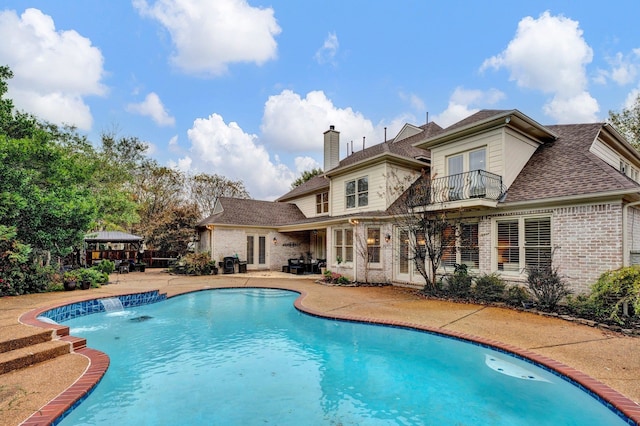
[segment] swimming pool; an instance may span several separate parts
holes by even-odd
[[[285,425],[316,424],[350,425],[505,424],[571,424],[582,425],[625,424],[624,420],[592,397],[555,374],[500,352],[457,340],[412,330],[322,319],[301,313],[292,306],[298,293],[280,290],[256,289],[227,289],[192,293],[120,313],[83,316],[67,322],[73,335],[86,337],[89,346],[106,352],[111,357],[111,365],[103,379],[87,399],[61,421],[62,425],[139,424],[222,424],[226,425],[269,424]]]

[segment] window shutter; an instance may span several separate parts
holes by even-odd
[[[525,219],[525,261],[527,266],[536,267],[551,263],[551,220],[548,216],[544,218],[535,218]]]
[[[498,269],[505,271],[519,271],[519,245],[518,220],[511,220],[509,221],[501,221],[497,222],[498,234]]]

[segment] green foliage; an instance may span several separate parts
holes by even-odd
[[[529,289],[533,295],[540,309],[549,311],[553,311],[562,299],[571,293],[565,281],[558,274],[557,269],[553,268],[551,261],[537,266],[531,266],[527,268],[527,284]]]
[[[300,177],[297,178],[291,185],[291,189],[293,189],[301,185],[307,181],[314,177],[322,174],[323,170],[319,168],[315,168],[309,171],[303,171]]]
[[[182,258],[177,264],[177,265],[171,268],[171,271],[175,273],[185,273],[189,275],[209,275],[215,273],[217,268],[215,261],[211,260],[209,252],[204,252],[200,253],[189,253]]]
[[[531,296],[526,287],[516,285],[508,287],[506,293],[505,300],[508,305],[521,307],[525,303],[531,301]]]
[[[612,320],[620,324],[625,323],[621,317],[624,304],[626,303],[636,314],[640,312],[640,267],[635,266],[631,266],[603,273],[592,287],[587,306],[591,309],[596,317]]]
[[[350,283],[350,280],[345,276],[341,274],[333,272],[327,269],[324,273],[324,278],[323,280],[328,283],[336,284],[345,285]]]
[[[113,273],[115,270],[115,262],[112,261],[107,259],[103,259],[101,262],[94,266],[92,267],[102,272],[108,274],[106,275]]]
[[[467,266],[463,264],[456,264],[454,273],[447,278],[446,292],[453,297],[463,298],[467,297],[471,293],[472,277],[468,275]]]
[[[31,247],[27,244],[22,243],[17,237],[16,228],[0,225],[0,296],[10,296],[32,293],[42,292],[46,290],[48,283],[53,272],[52,268],[46,268],[39,265],[32,253]]]
[[[339,284],[343,285],[351,283],[350,282],[350,280],[344,275],[337,278],[336,283]]]
[[[505,283],[500,276],[495,273],[487,274],[480,276],[475,279],[475,286],[473,290],[474,297],[478,300],[489,302],[494,302],[503,300],[506,286]]]
[[[625,108],[620,112],[609,111],[609,122],[612,123],[617,130],[624,135],[627,140],[638,149],[640,148],[640,94],[638,94],[631,108]]]
[[[91,267],[93,268],[78,269],[78,281],[88,281],[91,283],[91,287],[97,287],[108,282],[109,277],[107,273],[103,272],[95,267]]]

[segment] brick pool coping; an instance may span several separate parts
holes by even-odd
[[[449,337],[498,350],[535,363],[558,375],[563,376],[573,382],[579,387],[593,395],[605,405],[616,410],[627,418],[629,425],[640,425],[640,406],[614,389],[578,370],[555,360],[521,348],[498,341],[464,333],[439,329],[419,324],[401,321],[368,318],[354,315],[335,315],[305,306],[301,303],[308,294],[305,290],[290,290],[300,294],[293,304],[295,308],[307,314],[323,318],[412,329]],[[28,426],[57,424],[72,410],[88,397],[107,371],[110,361],[107,354],[87,347],[84,340],[69,335],[69,326],[46,323],[37,319],[42,313],[71,304],[76,302],[65,302],[30,311],[21,316],[20,321],[25,324],[54,330],[61,339],[69,342],[75,353],[85,356],[89,359],[89,365],[83,375],[68,388],[24,421],[22,425]],[[94,300],[98,298],[87,298],[82,301]],[[169,297],[174,297],[185,293],[180,293]]]

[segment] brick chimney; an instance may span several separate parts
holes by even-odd
[[[340,145],[339,136],[340,132],[336,131],[334,125],[330,125],[329,130],[324,132],[324,173],[338,166],[339,160],[339,143]]]

